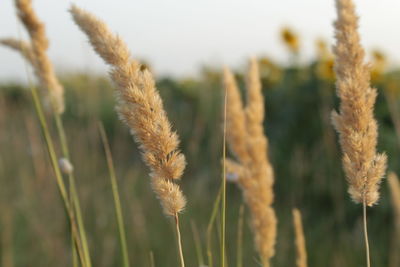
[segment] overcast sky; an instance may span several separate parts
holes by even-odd
[[[203,64],[224,65],[235,67],[243,65],[249,56],[266,55],[283,62],[289,57],[279,38],[279,30],[286,25],[293,27],[301,36],[303,59],[311,59],[314,53],[314,45],[316,37],[322,37],[331,42],[333,34],[332,23],[335,17],[333,0],[164,0],[85,0],[75,1],[53,0],[33,0],[36,12],[46,24],[50,45],[49,54],[59,72],[75,70],[106,72],[106,68],[102,61],[93,53],[84,36],[73,23],[67,10],[72,2],[92,12],[101,18],[128,43],[133,55],[150,62],[158,75],[172,74],[178,76],[195,74]],[[361,17],[360,28],[363,43],[368,50],[379,48],[389,54],[391,62],[398,62],[400,58],[400,35],[398,31],[400,24],[400,0],[355,0],[358,13]],[[23,28],[18,25],[12,0],[0,0],[0,37],[13,36],[27,38]],[[26,76],[22,59],[15,53],[0,46],[0,79],[18,79]]]

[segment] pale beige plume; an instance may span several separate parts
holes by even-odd
[[[151,170],[152,188],[160,200],[165,214],[171,216],[175,216],[185,208],[186,200],[176,181],[181,178],[186,164],[185,157],[178,149],[179,141],[178,135],[172,131],[159,94],[155,86],[155,82],[149,70],[141,70],[141,65],[136,61],[132,59],[128,48],[124,42],[116,35],[111,32],[105,23],[89,13],[73,5],[70,10],[74,20],[83,32],[87,35],[92,46],[99,56],[110,65],[110,76],[116,85],[117,105],[117,110],[121,120],[129,127],[142,152],[143,160]]]
[[[377,94],[376,89],[370,87],[370,68],[364,61],[364,51],[360,44],[360,38],[357,31],[358,25],[358,19],[355,13],[355,9],[351,0],[336,0],[337,15],[338,17],[335,23],[335,30],[336,44],[334,48],[337,93],[340,99],[340,104],[339,113],[332,112],[332,121],[339,135],[339,139],[343,154],[343,166],[346,177],[349,184],[349,192],[353,200],[357,203],[363,203],[365,199],[366,205],[371,206],[375,204],[379,198],[379,185],[385,173],[387,159],[385,154],[380,154],[376,152],[377,139],[378,135],[377,123],[374,117],[374,106]]]
[[[227,68],[224,72],[224,83],[227,94],[227,116],[226,120],[227,128],[227,139],[229,147],[236,160],[226,159],[227,177],[236,177],[236,181],[243,191],[244,198],[250,210],[252,225],[254,236],[255,244],[260,255],[264,267],[270,266],[270,260],[273,256],[275,252],[276,233],[277,221],[275,212],[272,206],[273,200],[273,190],[274,176],[272,167],[268,157],[268,142],[263,131],[264,107],[264,99],[262,93],[257,61],[253,58],[250,63],[249,71],[247,77],[247,99],[245,107],[241,99],[240,93],[233,75]]]
[[[18,15],[25,28],[28,32],[30,37],[30,43],[29,43],[11,38],[1,39],[0,43],[13,49],[21,53],[24,58],[32,65],[35,74],[42,88],[46,90],[53,109],[56,113],[61,114],[64,112],[64,89],[56,77],[53,66],[47,54],[48,46],[49,46],[45,30],[45,26],[38,18],[33,9],[31,0],[15,0],[15,4],[17,9]]]

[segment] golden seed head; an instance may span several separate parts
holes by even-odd
[[[269,262],[275,253],[276,231],[277,220],[272,206],[273,198],[273,183],[274,179],[273,170],[268,158],[268,143],[263,131],[264,109],[264,101],[258,66],[256,59],[251,59],[246,81],[246,105],[243,104],[240,93],[233,74],[226,68],[224,72],[224,83],[227,96],[227,115],[226,119],[227,139],[227,143],[236,160],[226,159],[225,163],[227,174],[227,178],[234,177],[234,181],[241,187],[246,203],[250,210],[252,226],[254,234],[254,241],[261,258],[264,266],[269,266]]]
[[[160,201],[165,214],[169,216],[175,215],[183,210],[186,204],[186,200],[178,186],[174,181],[180,179],[186,166],[185,156],[179,150],[179,137],[173,130],[163,107],[162,100],[156,88],[154,79],[149,70],[131,58],[129,49],[122,39],[110,31],[106,24],[88,12],[72,5],[70,11],[75,22],[88,37],[91,45],[97,53],[111,68],[110,75],[116,85],[117,109],[120,118],[129,128],[142,153],[143,160],[150,169],[150,174],[152,181],[152,188]]]
[[[357,203],[365,203],[369,206],[376,204],[379,198],[379,185],[385,173],[387,160],[386,155],[377,153],[376,149],[378,134],[378,128],[377,123],[374,117],[374,106],[377,95],[376,89],[372,88],[370,84],[370,70],[368,65],[364,63],[364,57],[365,53],[360,44],[360,38],[357,31],[358,25],[358,19],[355,13],[354,3],[350,0],[336,0],[337,14],[338,17],[335,23],[335,30],[336,44],[334,48],[335,58],[335,68],[337,79],[337,94],[341,100],[339,113],[333,112],[332,117],[333,124],[339,134],[340,143],[343,154],[343,166],[346,177],[349,184],[349,193],[352,199]]]

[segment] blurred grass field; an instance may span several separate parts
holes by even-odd
[[[341,166],[337,137],[330,123],[330,111],[339,104],[335,92],[332,62],[328,49],[320,41],[314,61],[300,64],[297,59],[301,51],[291,49],[290,64],[276,64],[272,58],[259,58],[266,112],[265,130],[270,142],[270,157],[276,173],[275,204],[278,220],[278,238],[275,256],[272,261],[274,266],[293,266],[295,261],[294,243],[291,209],[297,206],[302,212],[310,266],[364,266],[364,245],[362,241],[362,214],[358,206],[352,204],[348,196]],[[104,124],[111,147],[117,174],[126,226],[129,254],[132,266],[150,266],[153,258],[156,267],[178,266],[173,225],[164,218],[161,209],[150,188],[148,172],[140,158],[140,154],[127,129],[118,119],[114,107],[113,87],[107,77],[86,73],[70,73],[59,76],[66,91],[66,109],[64,123],[70,146],[90,249],[94,266],[121,266],[120,250],[111,189],[106,161],[98,128],[99,121]],[[0,82],[0,208],[0,248],[1,266],[70,266],[70,238],[67,221],[57,189],[28,86],[18,83]],[[206,230],[221,181],[221,170],[223,107],[221,70],[205,66],[196,77],[181,78],[159,77],[157,84],[171,122],[182,139],[182,149],[189,163],[181,184],[189,203],[181,218],[181,227],[187,266],[206,265]],[[379,91],[375,114],[380,126],[379,151],[386,151],[389,157],[389,170],[399,173],[400,142],[394,126],[399,124],[400,70],[395,68],[387,69],[385,55],[375,52],[372,57],[372,81]],[[388,266],[389,258],[400,249],[393,246],[394,220],[389,191],[385,180],[382,185],[382,196],[379,206],[369,210],[369,232],[374,266]],[[239,210],[243,203],[240,191],[235,184],[227,184],[227,254],[228,266],[237,266],[237,247]],[[247,214],[244,210],[243,266],[258,266]],[[212,244],[215,251],[219,250],[218,227],[214,227]],[[235,70],[242,86],[245,65]],[[294,47],[291,39],[284,36],[289,48]],[[55,135],[54,122],[51,130]]]

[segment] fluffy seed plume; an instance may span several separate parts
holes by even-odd
[[[298,209],[294,209],[292,210],[293,216],[293,222],[295,233],[295,244],[297,257],[296,260],[296,266],[299,267],[307,267],[307,256],[306,245],[303,227],[302,222],[302,218],[301,213]]]
[[[364,51],[360,44],[360,38],[357,31],[358,25],[358,19],[355,13],[354,5],[351,0],[336,0],[337,15],[338,17],[335,23],[335,30],[336,44],[334,48],[335,60],[335,70],[337,78],[337,94],[341,101],[340,106],[339,113],[333,112],[332,119],[334,126],[339,134],[339,139],[343,154],[343,166],[346,177],[349,184],[349,193],[352,199],[357,203],[364,203],[369,206],[375,205],[379,198],[379,185],[385,173],[387,159],[385,154],[380,154],[376,152],[377,139],[378,134],[377,123],[374,117],[373,110],[377,94],[376,89],[370,87],[370,70],[368,65],[364,63]]]
[[[141,70],[141,65],[131,57],[128,47],[118,36],[114,35],[104,23],[89,13],[73,5],[70,10],[75,22],[88,37],[92,46],[97,53],[111,68],[110,75],[116,86],[117,108],[120,118],[130,129],[142,152],[143,159],[151,171],[152,187],[160,201],[166,215],[175,216],[185,208],[186,201],[180,188],[174,181],[180,179],[183,173],[186,163],[184,155],[178,150],[179,139],[176,133],[172,131],[161,99],[155,87],[155,82],[149,70]]]
[[[19,40],[12,38],[3,38],[5,39],[0,39],[0,43],[5,46],[10,48],[18,52],[32,65],[34,65],[35,59],[32,49],[29,43],[25,42],[26,41]]]
[[[30,43],[13,39],[11,38],[1,39],[0,43],[21,53],[24,58],[32,65],[35,75],[39,81],[41,87],[46,90],[48,97],[55,112],[61,115],[64,111],[64,89],[56,77],[52,64],[46,53],[49,45],[46,35],[44,24],[38,18],[33,9],[31,0],[15,0],[15,4],[17,9],[19,18],[28,32],[30,37]]]
[[[268,157],[268,143],[263,131],[264,107],[264,102],[259,75],[258,65],[255,59],[251,59],[247,80],[247,97],[246,106],[243,105],[239,91],[233,74],[227,69],[224,72],[224,85],[227,92],[227,116],[226,120],[227,128],[227,140],[230,149],[236,160],[228,159],[226,161],[227,175],[238,177],[236,181],[241,188],[246,202],[250,210],[255,243],[264,267],[269,266],[269,262],[275,253],[276,231],[277,219],[272,205],[273,201],[273,186],[274,176],[272,167]]]

